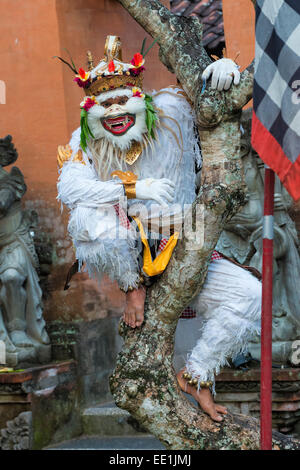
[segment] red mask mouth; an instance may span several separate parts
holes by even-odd
[[[102,117],[101,122],[103,126],[106,130],[114,135],[116,135],[120,136],[126,133],[135,123],[135,115],[127,114],[123,114],[125,115],[120,115],[113,118],[103,118]]]

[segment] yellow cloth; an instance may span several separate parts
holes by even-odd
[[[141,239],[144,246],[143,259],[143,272],[149,276],[154,276],[162,273],[166,268],[172,255],[174,249],[177,243],[179,232],[176,232],[171,236],[162,252],[152,261],[151,253],[147,238],[144,231],[141,221],[137,217],[133,217],[137,224],[140,231]]]

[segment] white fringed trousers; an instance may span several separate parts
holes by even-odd
[[[194,300],[192,306],[202,318],[203,322],[199,332],[199,339],[187,358],[186,369],[193,377],[198,379],[198,388],[200,388],[200,381],[214,381],[214,376],[219,373],[221,367],[227,364],[227,359],[234,357],[246,348],[249,341],[254,335],[260,333],[261,299],[261,282],[249,272],[225,259],[212,261],[209,266],[207,277],[201,292]]]

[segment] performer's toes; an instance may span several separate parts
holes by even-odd
[[[224,414],[227,414],[228,413],[227,408],[217,404],[215,406],[217,412]]]
[[[209,412],[208,410],[207,413],[214,421],[218,422],[222,422],[223,420],[223,419],[219,414],[214,411]]]
[[[135,313],[131,312],[129,314],[129,326],[133,328],[137,327],[136,326],[136,320]]]
[[[123,313],[123,318],[122,318],[124,322],[128,327],[129,324],[128,313],[126,312]]]
[[[131,327],[131,321],[132,323],[131,317],[131,313],[126,311],[125,312],[123,316],[123,320],[127,326]]]
[[[202,390],[197,393],[198,399],[197,399],[196,395],[195,397],[203,411],[207,413],[213,420],[219,422],[223,421],[223,420],[222,416],[217,412],[221,412],[219,408],[220,408],[219,405],[216,405],[213,400],[211,393],[207,390]],[[225,411],[225,407],[220,407],[223,408]]]
[[[136,327],[140,327],[142,324],[144,320],[144,315],[142,314],[136,314]]]

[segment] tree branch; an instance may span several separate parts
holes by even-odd
[[[229,414],[221,424],[214,422],[188,402],[180,391],[172,365],[175,332],[179,316],[183,309],[202,288],[212,252],[225,225],[244,202],[245,190],[239,153],[240,142],[239,117],[241,107],[251,98],[253,75],[252,65],[242,73],[241,85],[223,93],[207,88],[204,94],[200,94],[202,83],[201,76],[204,68],[211,62],[202,45],[202,26],[198,19],[178,17],[174,15],[157,0],[118,0],[153,38],[158,39],[161,60],[176,75],[194,106],[200,134],[203,159],[201,191],[192,208],[193,227],[197,230],[196,222],[197,208],[203,210],[204,242],[199,246],[193,244],[193,234],[184,232],[184,236],[179,241],[166,270],[159,281],[146,293],[145,320],[142,327],[134,330],[120,323],[120,333],[125,341],[122,351],[118,357],[115,370],[110,379],[111,390],[118,406],[127,410],[150,432],[163,442],[169,449],[259,449],[259,422],[252,418]],[[273,433],[273,447],[283,449],[300,449],[300,442],[277,433]]]
[[[131,15],[152,37],[156,39],[160,47],[160,58],[170,71],[174,73],[183,87],[189,98],[194,103],[198,123],[203,127],[211,127],[216,125],[222,120],[225,109],[231,110],[232,114],[243,107],[252,97],[253,68],[249,68],[242,73],[241,80],[239,87],[234,87],[226,93],[208,89],[204,94],[200,95],[202,87],[202,72],[212,62],[202,45],[202,25],[199,19],[195,17],[180,17],[173,14],[157,0],[118,0]]]

